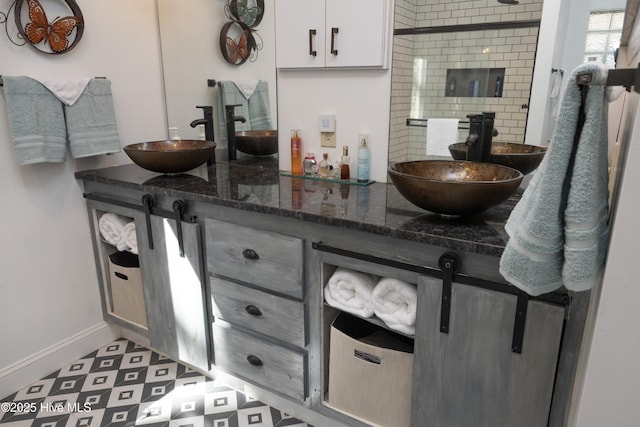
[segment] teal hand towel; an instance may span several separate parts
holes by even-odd
[[[256,86],[254,91],[248,96],[232,81],[219,81],[218,112],[218,127],[220,135],[219,139],[226,142],[227,138],[226,113],[225,105],[238,105],[234,111],[235,115],[244,117],[247,122],[235,122],[235,127],[236,131],[250,130],[268,130],[273,129],[270,111],[268,84],[266,81],[259,81]]]
[[[71,155],[75,158],[78,158],[121,152],[121,144],[115,114],[111,89],[111,82],[107,79],[91,79],[81,96],[72,106],[64,106]]]
[[[537,295],[553,291],[563,286],[570,290],[579,291],[590,289],[600,280],[604,266],[608,235],[607,104],[605,86],[593,84],[588,90],[584,103],[585,124],[579,130],[579,112],[583,101],[580,88],[576,82],[576,76],[583,72],[592,72],[596,83],[605,83],[607,71],[603,65],[595,63],[585,63],[574,70],[568,83],[551,143],[545,157],[519,202],[511,214],[505,226],[509,239],[500,261],[500,272],[506,280],[531,295]]]
[[[63,109],[62,105],[56,97],[40,83],[26,76],[3,76],[5,97],[12,140],[19,165],[23,165],[46,162],[64,162],[66,155],[66,133]]]

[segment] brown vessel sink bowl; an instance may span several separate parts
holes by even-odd
[[[402,196],[415,205],[423,209],[443,215],[459,216],[480,213],[505,201],[517,190],[523,178],[523,174],[516,169],[496,164],[465,161],[427,160],[395,163],[389,166],[388,172],[392,181]]]
[[[240,131],[236,132],[235,141],[236,149],[246,154],[260,156],[271,155],[278,152],[278,135],[277,130],[251,130],[249,131]]]
[[[138,143],[125,146],[124,150],[134,163],[143,168],[151,171],[168,174],[185,172],[193,169],[201,165],[209,160],[214,154],[216,145],[213,141],[197,140],[165,140],[163,141],[157,141]]]
[[[530,173],[538,167],[547,151],[547,147],[529,145],[518,143],[492,142],[489,162],[492,163],[510,167],[518,170],[525,175]],[[465,143],[458,143],[448,146],[449,150],[454,160],[466,160],[467,152],[467,147]]]

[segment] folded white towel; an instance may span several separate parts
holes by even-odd
[[[389,327],[400,332],[411,335],[415,335],[417,293],[416,286],[394,278],[383,278],[377,284],[372,293],[372,302],[375,315],[385,322]]]
[[[459,120],[454,118],[431,118],[427,120],[426,145],[426,155],[431,156],[444,156],[449,157],[450,153],[447,146],[458,142],[458,130]]]
[[[247,100],[252,96],[258,86],[259,80],[250,80],[234,81],[234,83]]]
[[[68,106],[72,106],[80,97],[82,95],[90,80],[88,77],[84,78],[72,79],[65,80],[53,79],[46,77],[31,77],[39,82],[55,95],[61,102]]]
[[[99,220],[99,229],[102,236],[107,243],[117,247],[122,240],[124,227],[129,221],[129,220],[119,215],[112,213],[104,213]]]
[[[137,243],[135,222],[131,221],[125,225],[123,229],[122,236],[121,244],[124,249],[120,249],[120,245],[118,245],[118,250],[126,250],[138,255],[138,247]]]
[[[338,268],[331,277],[325,287],[324,294],[326,302],[330,305],[341,310],[366,318],[373,316],[373,309],[371,297],[376,281],[375,277],[365,273],[342,268]]]

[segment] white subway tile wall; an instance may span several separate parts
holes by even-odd
[[[390,162],[425,159],[426,128],[406,125],[406,118],[422,118],[453,117],[465,120],[467,115],[490,111],[496,112],[495,126],[500,134],[493,140],[507,142],[523,142],[528,110],[522,106],[528,104],[538,35],[538,27],[412,35],[397,35],[394,39],[389,158]],[[494,0],[451,1],[447,0],[396,0],[395,28],[427,27],[498,22],[539,20],[542,12],[542,0],[514,5],[503,5]],[[461,68],[505,68],[503,97],[444,97],[447,70]],[[469,131],[460,130],[459,140],[463,142]],[[412,100],[422,102],[412,106]]]

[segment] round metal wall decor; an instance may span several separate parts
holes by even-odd
[[[48,54],[59,54],[67,52],[74,48],[82,37],[84,29],[84,22],[81,10],[75,0],[63,0],[72,13],[68,16],[58,17],[50,21],[42,5],[39,0],[16,0],[14,14],[15,24],[22,38],[38,51]],[[25,24],[22,8],[26,1],[28,8],[28,18]]]
[[[219,44],[224,59],[231,64],[236,65],[240,65],[244,63],[248,60],[255,61],[257,57],[257,52],[262,49],[262,39],[256,32],[255,28],[262,20],[264,13],[264,0],[229,0],[225,7],[225,14],[231,20],[225,23],[220,33]]]

